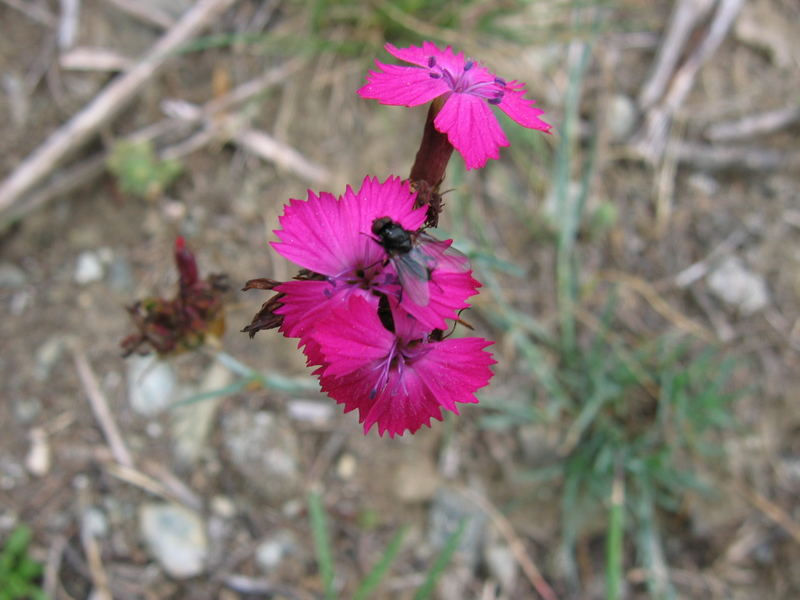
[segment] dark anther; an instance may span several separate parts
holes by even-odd
[[[431,78],[438,79],[442,77],[442,74],[440,73],[430,72],[429,75]]]
[[[431,68],[435,66],[437,61],[435,56],[430,56],[428,59],[428,66]]]
[[[507,83],[503,78],[497,77],[495,79],[495,83],[501,86],[506,87]]]
[[[467,60],[465,64],[463,69],[464,71],[468,71],[474,66],[474,62],[471,60]]]
[[[489,99],[486,101],[490,104],[494,105],[498,105],[502,102],[503,96],[504,95],[501,95],[494,98]]]

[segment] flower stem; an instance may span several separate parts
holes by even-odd
[[[436,130],[434,120],[444,103],[443,97],[438,97],[430,105],[420,146],[410,173],[409,179],[418,192],[417,204],[421,206],[427,204],[429,208],[426,225],[434,227],[438,224],[438,216],[441,211],[441,197],[438,192],[439,187],[445,176],[447,166],[453,151],[453,147],[446,135]]]

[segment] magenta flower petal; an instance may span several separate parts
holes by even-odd
[[[376,66],[382,70],[369,72],[367,79],[367,84],[358,90],[359,95],[367,99],[375,99],[383,104],[409,106],[416,106],[424,104],[449,91],[447,84],[443,80],[432,79],[427,72],[417,68],[392,65],[387,65],[376,61]]]
[[[467,170],[484,166],[488,158],[499,159],[499,147],[510,145],[497,120],[484,100],[476,96],[465,94],[453,94],[444,105],[434,120],[435,129],[447,134],[449,142],[463,155]]]
[[[301,339],[301,344],[305,343],[308,333],[320,319],[327,317],[330,310],[339,306],[346,306],[350,295],[360,295],[377,310],[378,299],[368,291],[355,286],[337,285],[333,282],[327,281],[301,280],[285,282],[276,287],[274,291],[283,293],[282,306],[275,310],[275,314],[283,315],[283,322],[279,330],[287,337]]]
[[[428,304],[422,308],[404,295],[401,299],[401,307],[422,323],[428,330],[437,329],[446,330],[448,326],[445,320],[456,318],[459,311],[467,308],[471,305],[465,300],[477,293],[477,289],[482,285],[471,276],[471,271],[449,271],[440,266],[433,270],[429,284],[430,288],[430,296]]]
[[[369,252],[368,247],[343,211],[339,200],[330,193],[324,192],[318,196],[309,190],[307,201],[291,199],[279,221],[282,228],[274,232],[280,240],[271,244],[279,254],[305,268],[324,275],[337,276],[350,269],[362,259],[364,252]],[[372,252],[376,261],[380,254]]]
[[[324,367],[318,370],[323,391],[345,406],[345,413],[357,408],[366,433],[376,422],[380,435],[388,431],[391,436],[400,435],[407,430],[413,433],[423,425],[429,425],[432,418],[441,420],[441,408],[457,413],[457,402],[476,403],[475,391],[487,384],[492,375],[490,365],[494,363],[490,353],[483,350],[491,343],[478,338],[469,338],[439,341],[429,341],[416,320],[399,310],[393,311],[396,333],[387,331],[373,308],[362,298],[354,296],[349,299],[347,308],[336,308],[329,318],[317,324],[311,336],[318,346]]]
[[[524,98],[524,84],[516,81],[507,82],[476,62],[465,58],[462,52],[457,54],[448,46],[443,51],[431,42],[424,42],[422,47],[397,48],[389,43],[385,47],[390,54],[415,66],[409,67],[384,64],[376,61],[378,70],[369,72],[366,84],[358,92],[362,97],[376,99],[385,104],[415,106],[438,97],[444,98],[444,106],[434,122],[435,129],[447,134],[450,142],[464,157],[468,169],[483,166],[489,158],[499,158],[499,147],[509,145],[507,140],[487,105],[497,105],[521,126],[549,132],[550,126],[539,118],[543,111],[532,107],[534,101]]]
[[[366,177],[357,193],[348,187],[341,199],[326,192],[317,195],[309,191],[307,201],[292,199],[279,220],[282,228],[274,231],[280,240],[271,244],[281,255],[307,269],[331,277],[347,276],[360,269],[366,269],[379,263],[385,254],[382,248],[374,242],[371,231],[372,223],[376,218],[387,216],[410,229],[418,229],[424,222],[427,208],[414,209],[415,192],[411,190],[408,183],[395,176],[391,176],[381,183],[377,178]]]
[[[312,337],[319,345],[326,362],[330,365],[325,369],[325,374],[336,377],[352,373],[388,355],[395,340],[395,336],[383,327],[377,314],[377,308],[362,298],[354,296],[350,298],[346,307],[339,307],[331,310],[329,319],[318,322]]]
[[[349,211],[348,216],[359,231],[369,234],[367,238],[371,237],[372,225],[375,218],[388,217],[400,224],[404,229],[417,230],[424,224],[427,212],[427,207],[413,208],[417,193],[411,189],[409,182],[396,176],[390,176],[383,183],[376,177],[366,176],[357,193],[348,187],[342,199],[346,204]]]
[[[551,125],[537,117],[545,111],[533,107],[535,101],[528,99],[524,97],[524,85],[514,81],[507,83],[507,89],[501,100],[497,105],[502,110],[512,119],[519,124],[525,127],[539,130],[550,133]]]
[[[428,68],[430,65],[431,56],[435,57],[436,61],[453,72],[462,71],[465,61],[464,53],[455,54],[449,45],[444,50],[440,50],[434,43],[428,41],[424,41],[422,47],[415,46],[411,46],[407,48],[398,48],[390,43],[385,44],[384,48],[391,54],[397,58],[415,65]]]

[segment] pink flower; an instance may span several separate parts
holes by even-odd
[[[391,44],[386,44],[385,49],[395,57],[417,66],[410,67],[384,64],[376,60],[378,70],[369,72],[366,85],[357,91],[362,97],[379,100],[382,104],[412,106],[424,104],[442,96],[446,100],[433,122],[438,131],[446,134],[450,142],[464,157],[467,169],[483,167],[489,158],[499,159],[499,147],[510,145],[489,105],[496,105],[512,119],[525,127],[549,132],[551,126],[537,117],[544,112],[533,107],[534,101],[524,98],[525,85],[517,81],[505,81],[478,63],[465,58],[463,53],[455,54],[450,46],[442,50],[430,42],[424,42],[422,47],[397,48]]]
[[[302,346],[318,320],[338,305],[346,305],[351,296],[360,296],[377,310],[379,293],[401,299],[403,306],[430,329],[447,329],[445,319],[456,319],[458,311],[470,306],[465,300],[474,294],[479,284],[466,269],[459,269],[455,261],[442,261],[441,268],[434,267],[426,284],[430,287],[430,296],[426,306],[418,306],[403,296],[397,275],[387,260],[387,253],[372,233],[373,221],[386,216],[406,230],[417,231],[425,221],[427,207],[413,208],[416,195],[406,182],[391,176],[382,183],[376,178],[366,177],[357,193],[349,187],[340,199],[326,192],[317,195],[309,190],[308,201],[291,199],[280,219],[281,229],[274,231],[281,241],[271,244],[281,255],[308,270],[325,277],[320,280],[298,280],[280,284],[273,289],[283,294],[281,307],[274,312],[284,318],[280,329],[287,337],[298,337]]]
[[[458,414],[457,403],[478,403],[474,392],[488,384],[493,374],[489,367],[495,363],[490,352],[483,350],[493,342],[478,338],[452,338],[436,341],[420,323],[394,302],[391,310],[394,332],[387,330],[373,305],[360,296],[351,296],[346,306],[340,305],[332,310],[329,317],[317,323],[311,336],[315,342],[314,351],[322,365],[317,371],[323,391],[345,407],[345,413],[357,409],[366,434],[376,422],[380,434],[401,435],[407,430],[413,434],[423,425],[430,426],[431,418],[442,420],[442,408]]]

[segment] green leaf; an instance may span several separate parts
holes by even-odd
[[[336,600],[336,594],[334,583],[334,577],[333,554],[327,526],[327,516],[319,494],[311,492],[308,497],[309,513],[319,568],[326,600]]]
[[[367,575],[353,596],[353,600],[364,600],[377,587],[388,572],[391,566],[402,546],[402,542],[407,531],[407,527],[403,527],[390,541],[380,560],[375,565]]]
[[[458,527],[454,533],[450,535],[427,575],[425,580],[414,596],[414,600],[425,600],[429,598],[433,591],[438,580],[442,574],[458,548],[462,537],[466,528],[467,520],[462,519]]]

